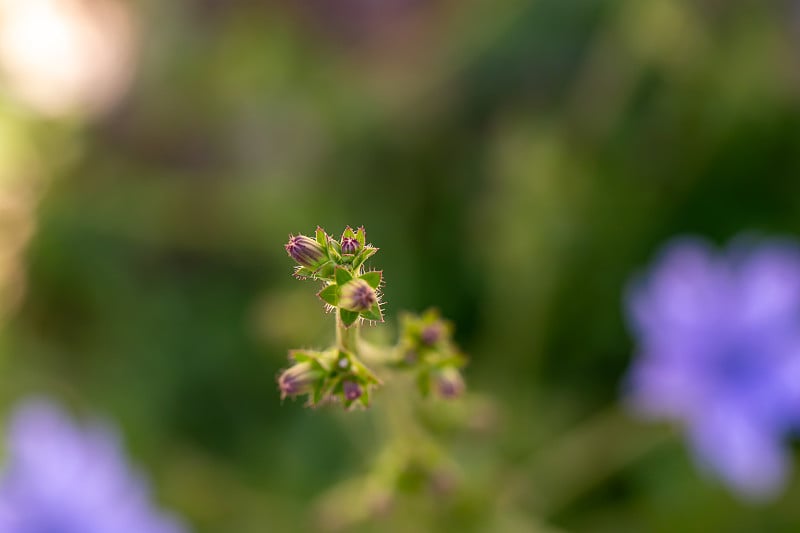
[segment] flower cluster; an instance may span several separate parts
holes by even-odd
[[[784,442],[787,436],[800,430],[800,247],[784,241],[736,242],[723,254],[716,253],[709,244],[695,239],[679,241],[668,247],[649,276],[639,279],[633,286],[628,299],[629,322],[638,342],[638,354],[628,378],[629,393],[636,409],[647,416],[664,417],[682,422],[686,427],[693,452],[701,467],[718,477],[739,494],[750,499],[764,499],[774,495],[783,484],[791,462]]]
[[[294,364],[279,376],[279,386],[282,396],[308,395],[311,407],[336,399],[340,400],[347,409],[357,405],[368,406],[370,391],[380,384],[380,380],[352,353],[334,348],[323,352],[303,350],[290,350],[290,359]]]
[[[437,310],[431,309],[421,315],[405,314],[401,319],[401,336],[398,348],[399,353],[398,365],[416,371],[418,386],[424,397],[432,390],[442,398],[455,398],[463,393],[465,386],[459,369],[465,365],[467,359],[458,350],[452,340],[453,327],[451,323],[443,320]]]
[[[379,250],[366,243],[366,233],[362,226],[355,232],[349,225],[343,233],[341,239],[337,240],[328,235],[322,228],[317,228],[315,238],[302,235],[292,236],[285,246],[287,253],[297,264],[295,276],[301,279],[313,279],[324,280],[325,286],[317,295],[332,309],[337,309],[342,322],[347,328],[361,318],[371,321],[382,322],[383,318],[380,302],[379,288],[382,282],[382,271],[364,272],[364,262]]]
[[[182,533],[186,530],[175,519],[160,512],[153,507],[145,484],[138,474],[130,471],[115,434],[102,426],[77,427],[56,405],[42,401],[31,401],[18,408],[11,421],[6,463],[0,483],[0,530],[4,533]]]
[[[379,250],[366,242],[366,232],[362,226],[355,232],[349,225],[343,233],[341,239],[337,240],[328,235],[322,228],[317,227],[314,238],[303,235],[290,236],[290,240],[285,246],[287,253],[297,264],[295,276],[301,279],[311,278],[315,279],[332,280],[336,266],[342,266],[352,272],[358,272],[366,261]]]
[[[292,365],[279,375],[278,383],[282,398],[307,395],[311,406],[340,401],[346,408],[368,407],[372,391],[381,385],[381,379],[363,362],[367,357],[371,364],[382,364],[388,368],[401,366],[417,370],[419,387],[425,395],[433,387],[441,397],[450,398],[460,395],[464,389],[464,382],[458,370],[464,363],[464,358],[456,349],[451,340],[452,327],[440,319],[438,313],[430,312],[418,318],[406,317],[399,349],[382,351],[360,340],[357,332],[361,323],[384,322],[381,298],[382,271],[365,269],[364,263],[379,250],[367,242],[363,226],[356,231],[348,226],[338,241],[318,227],[314,238],[303,235],[291,236],[285,247],[288,254],[296,263],[295,276],[301,279],[310,279],[322,282],[322,288],[317,294],[329,311],[335,311],[337,326],[336,345],[324,351],[292,350],[289,355]],[[398,364],[394,357],[398,350],[406,354],[416,353],[414,363]]]

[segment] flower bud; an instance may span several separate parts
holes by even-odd
[[[465,385],[462,377],[459,371],[453,367],[445,367],[434,374],[435,385],[437,393],[443,398],[452,399],[462,395],[465,389]]]
[[[361,279],[354,279],[344,284],[341,288],[341,297],[339,301],[339,306],[344,309],[355,312],[365,311],[371,308],[377,301],[377,295],[374,289],[365,281]]]
[[[343,237],[341,241],[341,248],[342,254],[350,255],[355,254],[359,250],[360,246],[359,242],[354,238],[347,237]]]
[[[294,365],[282,373],[278,379],[278,382],[282,397],[300,395],[312,392],[314,385],[323,375],[322,371],[314,367],[308,362],[302,362]]]
[[[344,396],[347,401],[353,401],[357,399],[362,395],[363,391],[360,385],[356,382],[347,380],[343,382],[343,388]]]
[[[428,346],[432,346],[440,341],[444,333],[442,325],[438,322],[425,326],[420,335],[422,343]]]
[[[315,269],[319,267],[328,260],[327,254],[321,245],[315,240],[304,235],[298,235],[292,237],[285,247],[288,255],[300,265],[310,269]]]

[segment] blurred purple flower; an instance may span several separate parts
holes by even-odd
[[[100,425],[77,426],[57,407],[45,401],[29,401],[16,410],[11,421],[7,447],[7,461],[0,479],[0,530],[4,533],[184,533],[185,529],[174,519],[155,510],[150,501],[146,484],[137,474],[129,469],[115,433]]]
[[[800,427],[800,247],[789,241],[736,241],[722,254],[700,239],[682,239],[667,247],[649,276],[637,280],[629,294],[627,305],[630,326],[638,342],[638,355],[628,377],[629,396],[636,410],[646,416],[674,419],[685,425],[695,458],[703,470],[721,479],[739,495],[749,500],[763,500],[773,496],[782,488],[791,466],[784,440]]]

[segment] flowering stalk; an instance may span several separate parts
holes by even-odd
[[[396,347],[381,349],[362,342],[359,337],[359,328],[365,322],[372,324],[384,322],[381,298],[383,271],[365,269],[365,262],[377,252],[377,248],[366,242],[366,233],[363,227],[354,230],[348,226],[337,240],[318,227],[313,238],[305,235],[293,235],[285,246],[287,253],[296,263],[294,275],[299,279],[321,281],[323,286],[317,294],[328,311],[334,311],[336,320],[336,344],[325,351],[290,351],[292,366],[279,375],[278,382],[282,397],[308,395],[310,406],[339,401],[347,408],[369,406],[372,393],[383,383],[364,361],[380,367],[380,373],[386,375],[394,371],[415,373],[419,391],[425,396],[432,390],[441,398],[453,398],[463,393],[464,383],[459,370],[466,362],[451,340],[452,326],[441,319],[436,311],[430,311],[419,317],[408,315],[403,316],[401,338]]]

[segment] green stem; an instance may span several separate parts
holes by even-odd
[[[341,319],[341,310],[337,308],[336,315],[336,321],[337,325],[336,334],[336,341],[337,347],[341,350],[349,352],[353,354],[358,355],[359,326],[357,322],[348,327],[345,326]]]

